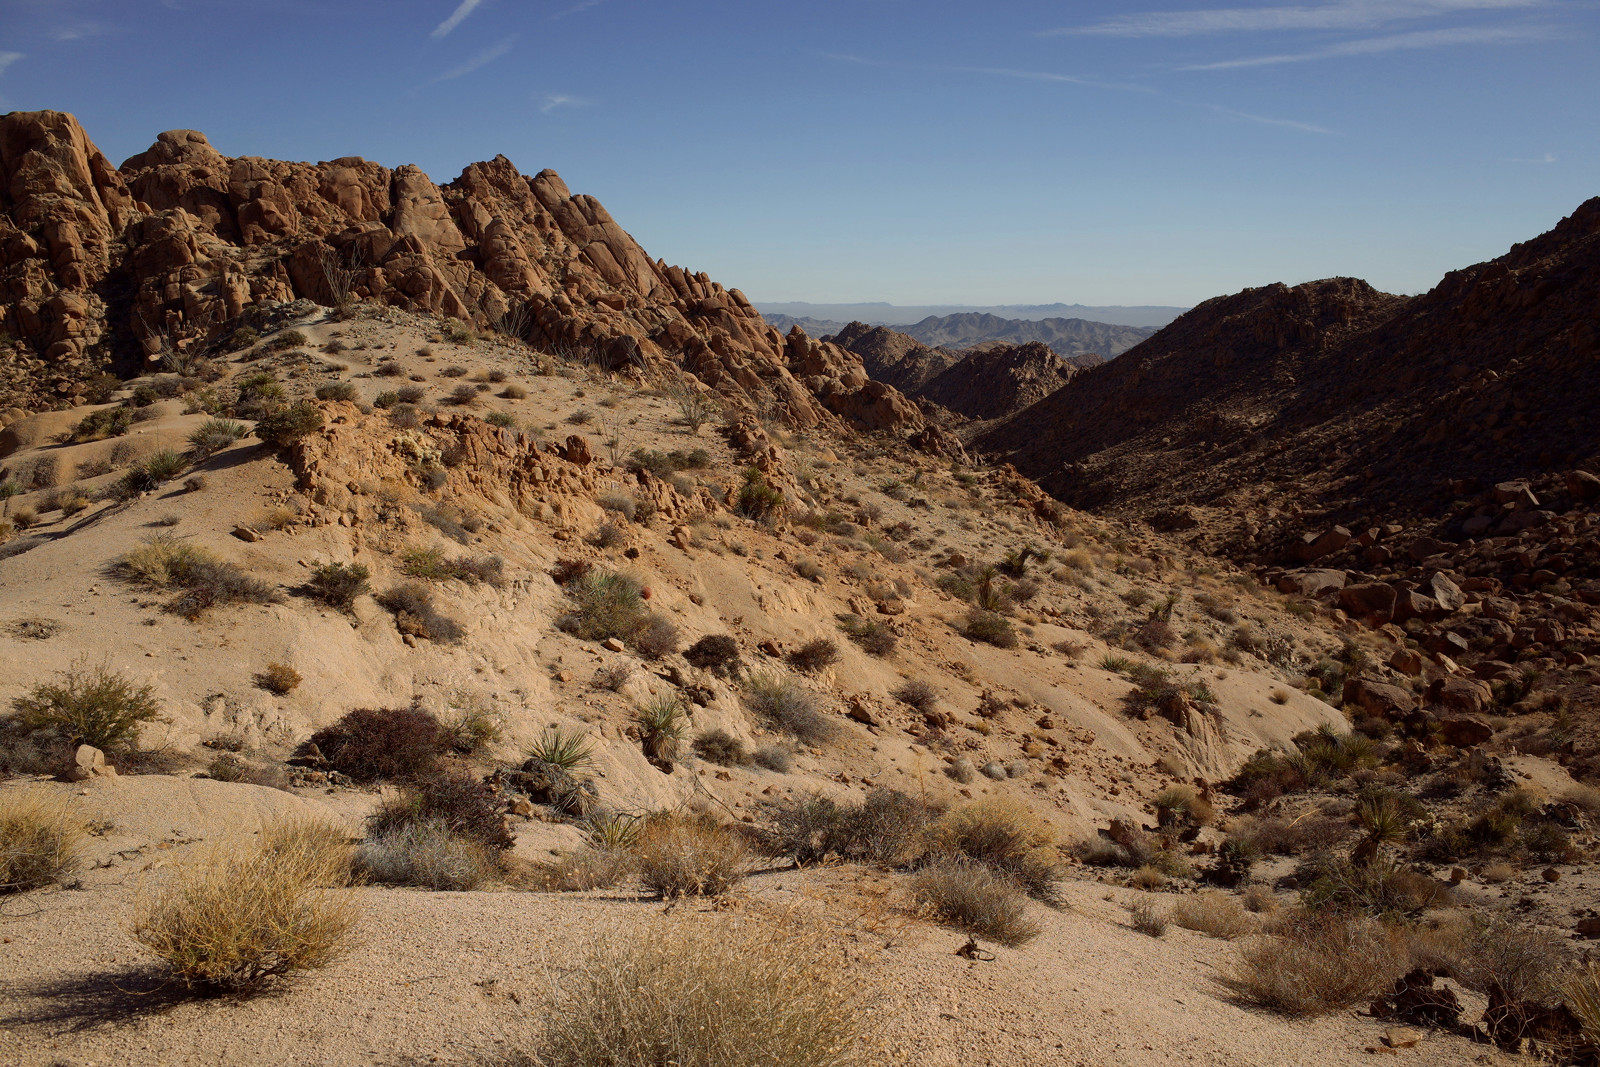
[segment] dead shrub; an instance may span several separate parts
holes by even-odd
[[[41,786],[0,789],[0,894],[25,891],[68,880],[79,866],[84,835],[83,825],[73,814],[69,800]]]
[[[299,686],[303,677],[289,665],[281,662],[272,662],[261,672],[255,678],[257,686],[277,695],[286,695]]]
[[[294,852],[275,847],[270,832],[256,846],[220,845],[180,870],[143,902],[132,931],[136,939],[165,963],[174,978],[191,987],[211,992],[242,994],[256,991],[277,977],[328,965],[347,950],[356,916],[354,901],[335,895],[323,885],[325,869]]]
[[[726,766],[738,766],[750,763],[752,758],[741,740],[724,730],[714,729],[698,735],[692,744],[696,754],[707,761]]]
[[[417,886],[437,891],[469,891],[480,887],[496,875],[497,866],[491,852],[480,843],[452,832],[444,820],[434,818],[407,822],[370,837],[356,851],[356,867],[367,879],[382,884]]]
[[[763,719],[788,731],[801,741],[813,745],[834,737],[837,727],[821,710],[821,698],[780,671],[754,671],[746,678],[746,690],[743,696],[746,706]]]
[[[837,662],[839,658],[838,643],[828,638],[816,638],[805,643],[790,652],[786,658],[791,665],[797,669],[809,673],[814,673]]]
[[[770,806],[768,823],[762,829],[763,846],[774,855],[788,857],[803,865],[834,857],[849,861],[901,866],[915,862],[925,851],[927,825],[939,809],[892,788],[878,786],[859,802],[841,801],[818,794],[787,797]]]
[[[995,874],[983,866],[949,862],[936,864],[918,871],[912,881],[913,898],[940,919],[972,934],[1012,947],[1024,944],[1037,936],[1041,928],[1026,915],[1027,895],[1008,879]]]
[[[1287,925],[1276,936],[1245,939],[1240,946],[1238,962],[1222,978],[1225,985],[1246,1000],[1295,1018],[1328,1014],[1362,1003],[1391,986],[1407,967],[1407,955],[1398,935],[1374,920],[1330,913],[1303,917]]]
[[[925,715],[936,707],[940,698],[939,692],[932,684],[921,678],[913,678],[906,681],[891,693],[896,699]]]
[[[946,813],[931,828],[933,844],[929,851],[930,858],[964,858],[1010,878],[1032,897],[1053,905],[1057,900],[1057,883],[1060,877],[1060,859],[1054,826],[1025,806],[1010,799],[995,798],[976,801]]]
[[[634,876],[637,870],[637,857],[632,851],[597,847],[591,845],[569,851],[548,862],[541,864],[538,869],[538,882],[545,890],[560,892],[586,891],[612,887]]]
[[[741,882],[747,873],[749,850],[741,838],[709,818],[674,814],[650,820],[642,831],[637,848],[640,879],[648,889],[667,899],[689,896],[717,896]]]
[[[1141,897],[1129,906],[1130,924],[1136,931],[1157,938],[1164,936],[1168,928],[1168,920],[1156,907],[1153,901]]]
[[[684,652],[685,658],[692,666],[709,671],[722,677],[732,677],[737,675],[741,668],[740,650],[736,639],[728,635],[706,635],[700,638]]]
[[[576,967],[565,964],[550,974],[550,1005],[541,1013],[546,1027],[535,1055],[544,1067],[612,1067],[625,1064],[682,1064],[697,1067],[869,1067],[886,1061],[880,1037],[884,1022],[872,1014],[877,986],[845,965],[845,957],[822,931],[740,916],[680,914],[658,920],[647,930],[601,935],[584,947]]]
[[[1233,898],[1223,893],[1213,891],[1183,897],[1176,901],[1171,910],[1171,920],[1179,926],[1225,940],[1234,940],[1258,932],[1259,924]]]
[[[411,824],[438,823],[451,833],[475,843],[493,855],[512,848],[515,839],[506,828],[501,812],[502,802],[492,787],[462,772],[441,772],[418,779],[405,785],[399,794],[385,799],[367,819],[368,837],[381,837]]]

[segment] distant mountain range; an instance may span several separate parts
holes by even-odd
[[[1155,332],[1154,328],[1119,325],[1074,318],[1008,319],[987,313],[965,312],[941,317],[930,316],[917,323],[892,328],[897,332],[928,346],[960,349],[982,344],[1002,344],[1014,346],[1037,342],[1047,345],[1064,357],[1094,353],[1108,359],[1119,355]],[[767,312],[763,318],[784,333],[797,325],[810,336],[825,339],[844,333],[854,326],[873,326],[858,319],[848,325],[809,317],[801,318]]]
[[[889,325],[904,331],[907,324],[916,323],[931,317],[972,314],[990,314],[1002,319],[1037,320],[1054,318],[1081,319],[1101,323],[1159,329],[1189,309],[1175,306],[1094,306],[1058,303],[1034,305],[940,305],[910,306],[876,302],[837,304],[774,301],[756,303],[757,309],[774,325],[786,330],[789,325],[798,324],[813,336],[818,336],[807,323],[815,323],[823,333],[836,332],[852,320],[872,325]],[[781,326],[777,320],[781,317],[789,324]]]

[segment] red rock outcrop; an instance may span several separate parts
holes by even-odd
[[[414,165],[390,169],[352,156],[316,164],[222,155],[197,131],[170,131],[116,169],[104,159],[72,116],[53,111],[0,116],[0,316],[16,343],[0,354],[0,408],[70,402],[108,365],[134,371],[172,347],[181,350],[212,343],[251,304],[306,298],[329,305],[355,298],[512,330],[531,343],[619,365],[691,374],[731,403],[806,428],[826,425],[918,435],[926,424],[917,408],[891,387],[871,381],[853,353],[768,326],[740,291],[648,256],[593,197],[572,194],[552,170],[526,178],[503,156],[471,166],[442,188]]]

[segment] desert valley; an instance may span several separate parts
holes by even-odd
[[[419,167],[223,156],[199,131],[171,130],[117,167],[70,113],[14,110],[0,124],[0,1063],[495,1065],[1335,1065],[1375,1058],[1420,1064],[1596,1063],[1600,1029],[1600,199],[1413,297],[1345,277],[1217,295],[1160,326],[964,312],[906,326],[766,317],[740,290],[648,254],[597,200],[497,156],[438,186]]]

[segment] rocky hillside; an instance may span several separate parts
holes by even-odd
[[[906,334],[885,327],[853,322],[827,340],[860,356],[867,372],[876,380],[882,381],[921,401],[929,402],[968,419],[989,420],[1012,414],[1040,400],[1066,383],[1079,370],[1105,362],[1099,355],[1087,354],[1064,358],[1040,341],[1015,346],[996,342],[961,351],[927,345]]]
[[[463,328],[486,327],[609,366],[681,370],[685,388],[715,392],[717,400],[782,418],[797,428],[826,425],[915,434],[924,428],[920,413],[893,388],[870,380],[856,357],[792,330],[786,337],[768,325],[739,291],[648,256],[593,197],[572,194],[552,170],[526,178],[504,156],[470,166],[453,182],[439,187],[415,165],[388,168],[352,156],[315,164],[222,155],[195,131],[168,131],[146,151],[113,168],[70,114],[45,111],[0,117],[0,319],[9,341],[0,352],[0,408],[29,409],[101,399],[115,382],[99,377],[109,370],[125,377],[210,346],[240,327],[258,305],[304,298],[335,307],[361,300],[450,317]]]
[[[912,394],[977,420],[999,418],[1025,408],[1043,399],[1069,382],[1079,369],[1042,342],[1035,341],[1020,345],[992,345],[975,350],[930,380]]]
[[[1154,333],[1152,328],[1110,324],[1077,318],[1009,319],[986,313],[961,313],[938,317],[930,316],[914,324],[898,328],[904,333],[927,345],[963,348],[982,343],[997,342],[1013,345],[1040,342],[1066,357],[1093,353],[1108,358],[1118,356]]]
[[[1207,301],[1105,368],[983,434],[979,446],[1012,460],[1061,499],[1078,505],[1148,516],[1182,506],[1200,508],[1235,552],[1270,553],[1288,546],[1308,524],[1437,519],[1473,488],[1594,463],[1600,448],[1590,428],[1600,401],[1600,338],[1593,312],[1600,300],[1600,198],[1586,203],[1554,229],[1493,261],[1453,272],[1431,291],[1413,299],[1387,295],[1353,278],[1271,286]]]

